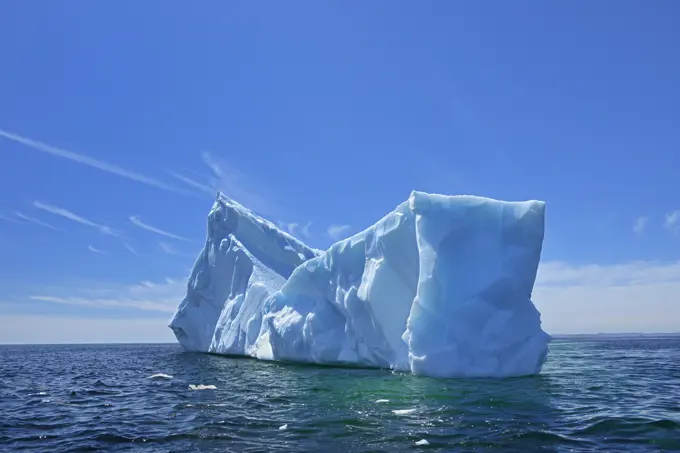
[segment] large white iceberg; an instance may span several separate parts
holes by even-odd
[[[436,377],[499,377],[538,374],[547,357],[549,337],[541,328],[540,314],[531,300],[544,237],[544,203],[539,201],[507,202],[478,197],[434,195],[413,191],[409,199],[368,229],[338,242],[325,251],[313,249],[219,192],[209,216],[207,239],[191,273],[185,297],[169,324],[181,345],[187,350],[279,360],[388,368]]]

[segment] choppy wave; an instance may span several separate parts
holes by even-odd
[[[0,346],[0,450],[14,451],[198,451],[215,452],[242,451],[520,451],[680,451],[680,338],[630,338],[596,339],[562,339],[551,344],[551,356],[541,376],[498,380],[439,380],[383,371],[294,365],[184,353],[176,345],[66,346]],[[200,384],[210,391],[190,390]]]

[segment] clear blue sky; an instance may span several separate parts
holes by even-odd
[[[312,246],[326,247],[340,234],[365,228],[406,198],[412,189],[450,194],[469,193],[511,200],[538,199],[547,201],[547,235],[535,298],[548,332],[680,331],[680,201],[680,3],[675,1],[477,2],[199,2],[124,1],[109,3],[76,1],[4,4],[0,17],[0,273],[0,341],[92,341],[173,339],[165,324],[182,295],[185,279],[203,240],[214,186],[287,228]]]

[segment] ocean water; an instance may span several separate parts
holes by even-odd
[[[379,370],[351,369],[272,363],[183,352],[177,345],[110,345],[0,346],[0,450],[9,452],[30,451],[61,452],[91,451],[188,452],[308,451],[313,452],[391,451],[463,451],[467,452],[680,451],[680,337],[670,338],[582,338],[553,341],[549,361],[540,376],[510,379],[432,379]],[[190,385],[213,385],[216,389],[190,390]],[[160,372],[173,378],[149,378]]]

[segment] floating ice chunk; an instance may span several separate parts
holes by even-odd
[[[405,415],[409,415],[414,413],[418,410],[416,408],[413,408],[409,409],[404,409],[392,410],[392,412],[396,415],[400,415],[398,416]]]
[[[216,390],[216,386],[214,385],[209,385],[197,384],[199,385],[190,384],[189,387],[190,390]]]
[[[261,359],[370,366],[438,377],[500,377],[538,374],[547,357],[549,337],[541,328],[540,314],[530,299],[542,250],[545,203],[538,201],[508,202],[472,196],[433,195],[414,191],[405,202],[368,229],[338,242],[324,252],[309,247],[241,205],[219,194],[209,215],[207,239],[190,275],[186,296],[169,324],[180,343],[186,350],[257,357]]]

